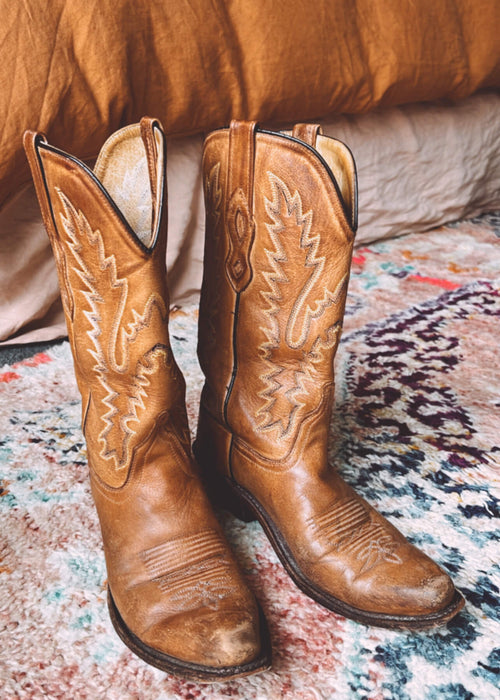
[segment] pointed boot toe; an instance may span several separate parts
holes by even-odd
[[[464,604],[463,597],[456,590],[450,577],[429,558],[410,544],[404,542],[399,551],[400,563],[385,563],[356,578],[351,582],[351,594],[353,602],[360,611],[358,618],[360,622],[391,628],[428,629],[447,622],[461,610]]]
[[[416,624],[421,623],[424,628],[427,617],[430,625],[432,621],[446,622],[450,617],[463,607],[463,597],[458,594],[450,577],[443,571],[430,559],[418,551],[413,555],[406,566],[405,562],[393,572],[384,570],[375,587],[381,590],[381,609],[384,613],[409,617],[414,619]]]
[[[169,653],[175,650],[175,656],[193,664],[200,664],[201,658],[204,664],[216,669],[223,669],[227,667],[242,668],[251,668],[261,655],[260,629],[250,614],[239,611],[230,612],[206,610],[195,612],[190,620],[180,619],[168,622],[162,626],[161,630],[153,630],[152,639]]]
[[[179,675],[186,679],[202,683],[229,680],[268,670],[271,665],[271,652],[268,637],[264,638],[265,619],[260,612],[260,625],[251,614],[198,611],[165,619],[152,625],[136,634],[125,624],[109,592],[108,601],[111,621],[119,637],[134,653],[149,664],[166,672]]]
[[[416,552],[412,557],[408,566],[402,565],[404,576],[398,570],[392,578],[389,572],[384,572],[386,592],[385,598],[392,601],[393,608],[399,607],[400,614],[410,613],[415,616],[423,616],[436,614],[446,609],[453,599],[455,594],[455,589],[450,577],[437,566],[433,561],[426,557],[417,557]]]
[[[235,613],[214,613],[208,620],[209,627],[212,631],[208,634],[209,658],[213,666],[245,666],[255,661],[261,654],[260,632],[250,614]]]
[[[252,605],[247,612],[242,610],[228,611],[223,608],[219,610],[206,607],[175,614],[156,613],[161,619],[150,624],[145,621],[137,634],[133,632],[120,615],[110,592],[108,598],[111,619],[120,638],[135,654],[150,664],[168,673],[181,674],[184,678],[199,682],[221,681],[253,674],[270,668],[271,651],[265,619],[261,611],[254,611]]]

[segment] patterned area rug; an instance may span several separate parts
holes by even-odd
[[[258,524],[243,524],[225,513],[220,514],[242,565],[268,617],[274,648],[273,670],[234,682],[199,685],[167,676],[134,657],[113,632],[106,608],[105,573],[98,522],[90,497],[84,446],[79,426],[80,406],[67,343],[0,370],[0,477],[1,481],[0,642],[0,697],[5,698],[208,699],[224,698],[265,699],[454,700],[499,698],[500,649],[499,560],[500,394],[498,373],[500,337],[500,220],[490,216],[356,250],[344,334],[337,361],[337,409],[332,428],[332,460],[350,483],[451,574],[467,600],[466,609],[446,627],[428,633],[406,633],[367,628],[327,611],[304,596],[288,578]],[[194,308],[174,313],[171,328],[174,351],[188,381],[188,411],[194,430],[202,376],[195,359],[196,312]]]

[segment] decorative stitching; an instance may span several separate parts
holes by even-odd
[[[131,369],[131,347],[140,337],[142,332],[153,325],[162,328],[168,319],[168,310],[162,298],[154,292],[146,301],[142,314],[131,308],[132,320],[124,327],[123,316],[128,300],[128,281],[118,276],[115,255],[106,255],[103,238],[99,230],[93,231],[84,214],[76,209],[62,190],[56,188],[62,204],[61,222],[67,237],[65,243],[77,264],[71,268],[84,284],[84,288],[80,290],[90,308],[82,312],[92,327],[87,333],[92,345],[86,349],[95,361],[93,371],[105,393],[100,400],[107,411],[98,417],[105,424],[97,437],[101,446],[100,455],[103,459],[113,461],[117,471],[127,468],[131,457],[131,442],[136,433],[129,425],[139,421],[138,411],[144,409],[151,378],[160,368],[172,371],[173,361],[170,349],[167,345],[158,343],[141,354],[135,361],[135,368]],[[99,308],[104,305],[113,319],[105,353],[101,340],[103,320]],[[129,392],[118,392],[112,387],[116,380],[122,381],[123,375],[132,372],[132,378]],[[85,239],[90,247],[85,250],[95,256],[95,265],[100,274],[96,276],[81,255]]]
[[[236,590],[229,570],[230,562],[227,555],[225,544],[216,531],[208,530],[197,534],[179,538],[164,543],[142,553],[142,557],[148,573],[164,593],[168,594],[170,605],[175,609],[193,609],[205,604],[217,608],[218,602]]]
[[[249,264],[248,259],[254,235],[254,223],[248,201],[245,194],[241,188],[237,188],[232,194],[227,207],[226,219],[229,242],[229,250],[226,262],[227,274],[236,292],[241,291],[248,282],[249,276]]]
[[[362,502],[348,498],[335,501],[321,516],[309,519],[308,523],[315,533],[316,537],[327,541],[332,549],[339,554],[347,554],[355,557],[362,565],[357,575],[365,573],[384,561],[400,564],[402,560],[395,552],[399,548],[399,544],[385,528],[378,522],[373,523],[369,512]]]
[[[315,337],[311,339],[311,324],[322,317],[328,308],[339,303],[347,286],[347,274],[336,284],[333,292],[323,286],[325,256],[319,256],[320,234],[313,231],[313,210],[304,212],[301,197],[298,190],[292,195],[286,184],[273,173],[267,172],[273,199],[265,198],[265,208],[272,222],[266,224],[273,246],[272,250],[264,249],[270,268],[262,273],[268,288],[260,292],[266,303],[264,313],[268,322],[264,330],[267,339],[259,348],[266,370],[260,377],[265,387],[258,394],[265,402],[257,411],[260,430],[276,430],[278,440],[287,437],[297,428],[299,410],[308,403],[310,383],[314,381],[317,366],[333,352],[340,337],[341,321],[336,321]],[[283,346],[294,352],[287,354],[288,364],[277,358]],[[295,296],[290,313],[286,316],[286,296]],[[294,280],[290,280],[285,269],[288,262],[293,266]],[[301,285],[300,278],[305,269],[306,279]],[[320,295],[319,299],[313,299],[315,293]],[[302,265],[297,260],[300,253]]]
[[[212,224],[214,228],[216,227],[221,215],[222,189],[219,184],[220,180],[220,162],[217,162],[211,169],[205,180],[205,191],[206,213],[212,220]]]

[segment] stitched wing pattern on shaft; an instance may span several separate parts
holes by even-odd
[[[292,195],[287,185],[271,171],[268,175],[272,198],[265,198],[265,207],[270,220],[266,225],[271,244],[265,251],[269,267],[262,273],[267,286],[261,293],[265,302],[264,311],[266,322],[264,329],[266,340],[259,348],[266,370],[260,377],[264,387],[258,394],[264,401],[258,412],[261,430],[276,430],[278,439],[292,434],[296,429],[301,408],[307,408],[311,389],[316,384],[318,368],[332,356],[337,344],[341,325],[339,320],[327,313],[342,297],[347,281],[347,275],[343,275],[330,292],[325,282],[325,255],[320,254],[322,231],[315,230],[313,209],[304,212],[299,190]]]
[[[93,230],[84,214],[75,208],[67,196],[58,188],[58,192],[62,205],[61,222],[65,235],[63,242],[66,253],[68,274],[75,276],[72,294],[81,293],[85,303],[83,315],[90,325],[86,334],[78,333],[75,337],[75,350],[84,364],[85,353],[90,354],[94,362],[90,374],[90,392],[102,426],[98,439],[101,447],[100,456],[113,462],[115,469],[125,469],[130,463],[132,443],[140,417],[152,388],[151,383],[154,376],[168,375],[171,369],[172,358],[169,346],[155,339],[165,338],[165,325],[168,319],[168,310],[162,297],[154,292],[149,295],[140,312],[131,307],[129,283],[125,276],[120,277],[115,255],[106,253],[103,237],[99,230]]]

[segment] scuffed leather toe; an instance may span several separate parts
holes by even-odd
[[[445,573],[433,562],[425,557],[423,562],[416,562],[411,559],[403,559],[400,565],[386,566],[381,571],[373,570],[370,575],[362,577],[353,583],[353,592],[355,592],[357,605],[361,609],[384,614],[408,616],[421,616],[436,613],[448,606],[455,595],[455,589],[449,576]],[[422,558],[426,555],[419,553]]]
[[[240,666],[250,663],[259,656],[261,649],[259,628],[251,616],[237,612],[208,612],[199,613],[186,620],[186,616],[179,616],[156,626],[143,635],[144,641],[152,647],[163,653],[194,664],[201,664],[217,668],[232,666]]]
[[[441,571],[435,575],[421,581],[417,581],[415,586],[409,586],[405,593],[409,600],[413,601],[413,606],[417,614],[429,614],[440,611],[448,605],[454,597],[455,589],[450,577]]]
[[[108,590],[108,605],[112,622],[122,641],[136,654],[148,663],[168,673],[182,673],[184,678],[203,683],[226,680],[264,671],[271,666],[271,647],[265,619],[259,607],[255,612],[255,617],[251,617],[254,611],[235,610],[224,612],[207,608],[193,610],[184,614],[160,615],[155,623],[140,629],[135,633],[129,629],[117,608],[112,595]]]

